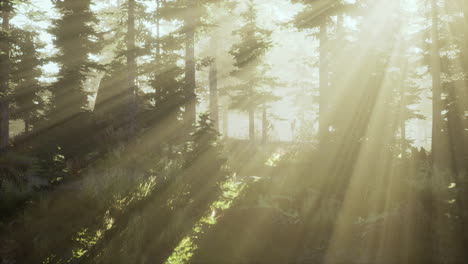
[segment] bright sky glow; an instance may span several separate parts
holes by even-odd
[[[273,104],[271,115],[279,118],[273,124],[272,137],[283,141],[292,140],[291,124],[303,113],[298,113],[291,96],[307,89],[318,90],[318,72],[311,67],[302,69],[298,65],[303,63],[306,58],[311,61],[319,59],[317,54],[318,42],[308,36],[308,32],[298,32],[291,28],[280,26],[280,24],[287,22],[301,9],[301,5],[293,5],[289,1],[277,0],[270,1],[264,0],[258,5],[260,25],[273,30],[273,41],[276,45],[267,55],[267,62],[271,67],[270,74],[278,78],[284,85],[275,89],[275,93],[284,99]],[[27,8],[21,5],[17,16],[13,19],[14,24],[23,27],[27,25],[40,31],[40,40],[48,45],[41,52],[46,56],[55,52],[52,42],[52,36],[46,32],[50,25],[50,19],[57,15],[50,0],[36,0],[34,4]],[[414,145],[430,148],[428,144],[431,130],[430,114],[431,116],[430,99],[425,99],[415,107],[420,109],[422,113],[428,117],[426,121],[411,120],[407,123],[408,129],[408,137],[415,140]],[[239,124],[231,127],[229,133],[233,136],[247,138],[247,120],[244,114],[231,112],[231,121]],[[43,66],[44,75],[41,80],[47,82],[55,81],[53,77],[59,70],[58,65],[52,62]],[[405,9],[409,12],[418,12],[418,0],[405,0]],[[31,22],[27,13],[32,11],[38,11],[43,13],[43,20]],[[344,21],[346,27],[352,30],[356,30],[357,22],[347,16]],[[107,3],[93,4],[93,10],[98,10],[104,7]],[[151,1],[148,6],[153,10],[154,6]],[[430,85],[430,80],[426,78],[427,82],[424,86]],[[206,109],[206,104],[202,103],[201,109]],[[298,84],[295,80],[302,80],[302,84]],[[313,114],[310,118],[317,118]],[[409,32],[415,29],[408,28]],[[260,119],[256,122],[260,125]]]

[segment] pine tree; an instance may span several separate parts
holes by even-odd
[[[196,85],[196,56],[195,48],[197,31],[209,25],[204,19],[207,15],[208,6],[212,4],[219,4],[225,2],[229,2],[229,0],[195,0],[191,1],[181,0],[177,0],[173,1],[166,1],[162,10],[161,13],[164,18],[168,20],[177,20],[182,22],[183,26],[181,30],[185,37],[185,58],[184,93],[184,112],[183,116],[185,129],[184,130],[187,135],[192,131],[196,120],[196,106],[197,102]]]
[[[264,56],[271,46],[271,31],[262,28],[257,25],[257,10],[256,12],[254,1],[250,0],[245,11],[241,15],[245,22],[243,26],[235,32],[240,38],[240,42],[236,44],[231,48],[230,53],[234,58],[234,65],[237,69],[232,72],[233,76],[237,78],[239,83],[231,88],[231,94],[230,96],[232,108],[247,112],[249,116],[249,138],[251,142],[255,142],[255,112],[259,106],[270,100],[265,100],[266,98],[273,97],[271,93],[265,89],[270,85],[274,84],[274,78],[266,76],[266,68],[262,61]]]
[[[126,55],[127,60],[128,82],[128,95],[127,102],[128,100],[127,119],[127,127],[126,131],[128,137],[132,137],[135,133],[136,125],[136,118],[137,110],[136,101],[137,91],[138,87],[136,82],[137,80],[136,57],[137,59],[136,47],[135,40],[136,42],[135,15],[135,0],[128,0],[128,10],[127,25],[126,48],[127,46]]]
[[[443,108],[442,101],[441,64],[440,60],[439,27],[439,16],[437,0],[431,0],[431,41],[431,65],[432,87],[433,116],[432,117],[432,156],[434,168],[441,169],[444,165],[442,150],[443,138],[442,133],[443,127],[442,112]]]
[[[9,101],[8,97],[9,91],[10,67],[10,38],[9,34],[10,30],[10,19],[13,8],[12,2],[8,0],[4,0],[6,1],[1,1],[0,5],[2,18],[1,36],[0,43],[0,152],[5,151],[8,146],[9,142]]]
[[[58,80],[53,86],[51,104],[53,120],[57,123],[87,110],[88,101],[87,94],[83,88],[83,84],[86,79],[87,75],[93,67],[98,67],[89,59],[89,55],[99,53],[99,35],[94,29],[92,24],[98,22],[90,9],[91,1],[89,0],[80,1],[66,0],[55,1],[55,5],[61,16],[53,21],[53,28],[49,31],[55,36],[54,43],[59,51],[57,55],[54,59],[59,65],[60,69],[58,76]]]
[[[12,55],[12,64],[11,81],[14,85],[14,89],[12,92],[12,101],[15,106],[12,110],[12,118],[16,119],[20,119],[24,121],[25,133],[29,133],[39,121],[42,115],[41,113],[44,109],[44,100],[40,93],[45,89],[38,79],[42,74],[40,67],[43,61],[39,57],[37,50],[38,46],[37,33],[21,30],[16,30],[12,33],[15,35],[15,43],[16,49]]]
[[[213,121],[215,129],[219,130],[219,108],[218,97],[219,99],[218,90],[218,77],[217,54],[217,43],[216,36],[211,36],[211,44],[213,55],[213,59],[209,67],[209,102],[210,116]]]
[[[49,30],[54,37],[53,42],[58,51],[53,59],[60,67],[57,77],[57,81],[50,88],[51,95],[49,107],[48,121],[41,130],[47,132],[48,137],[46,146],[53,150],[60,146],[67,159],[77,157],[91,147],[92,143],[88,144],[84,143],[92,138],[92,126],[88,103],[88,93],[84,90],[84,85],[92,69],[99,69],[99,65],[90,59],[90,55],[97,54],[100,50],[101,35],[92,27],[98,22],[90,8],[91,0],[76,1],[72,0],[63,0],[53,2],[61,17],[53,20],[53,27]]]
[[[318,138],[321,147],[325,146],[324,143],[329,140],[329,129],[332,124],[331,120],[331,105],[329,95],[331,94],[330,79],[330,66],[331,56],[330,51],[329,28],[331,24],[330,17],[335,16],[339,17],[348,6],[346,3],[339,1],[317,0],[292,0],[293,3],[300,3],[307,6],[301,12],[297,14],[293,21],[294,26],[300,30],[318,28],[319,50],[319,118],[319,127]],[[340,18],[336,20],[340,23]]]

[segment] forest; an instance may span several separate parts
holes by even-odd
[[[468,264],[468,0],[0,0],[0,264],[111,264],[225,264]]]

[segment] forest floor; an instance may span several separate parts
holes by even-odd
[[[194,263],[198,264],[219,263],[245,264],[262,263],[338,263],[370,263],[386,264],[401,263],[392,257],[394,251],[407,246],[398,243],[399,237],[397,232],[386,237],[391,242],[386,256],[376,256],[375,240],[387,229],[404,224],[405,219],[415,219],[414,215],[424,215],[409,206],[403,207],[397,212],[364,215],[360,218],[352,219],[346,224],[351,238],[343,246],[330,249],[337,219],[343,205],[343,201],[319,183],[320,175],[317,164],[309,161],[310,155],[302,153],[308,161],[304,162],[294,156],[298,150],[305,153],[307,146],[278,142],[252,148],[247,141],[234,140],[226,144],[227,162],[233,173],[221,186],[221,193],[200,208],[189,204],[170,204],[177,200],[179,181],[164,183],[162,179],[171,179],[180,173],[179,167],[173,162],[160,161],[162,167],[151,165],[152,169],[162,172],[156,177],[151,174],[129,172],[127,163],[123,162],[117,166],[110,166],[104,160],[102,167],[88,172],[82,179],[65,183],[51,193],[41,196],[7,221],[7,238],[0,243],[0,256],[4,263],[162,263],[173,264]],[[415,243],[415,256],[428,249]],[[328,261],[329,257],[346,261]],[[406,263],[431,263],[418,261],[410,261]],[[411,232],[419,232],[416,226]],[[377,257],[386,261],[374,261]],[[312,184],[306,179],[315,179]],[[155,164],[150,161],[141,164]],[[112,164],[117,164],[111,156]],[[422,241],[422,237],[413,241]]]

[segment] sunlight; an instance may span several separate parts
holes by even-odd
[[[90,0],[30,1],[0,0],[0,263],[164,263],[168,264],[215,263],[436,264],[465,263],[468,258],[468,117],[468,4],[461,0],[341,0],[142,0],[94,1]]]

